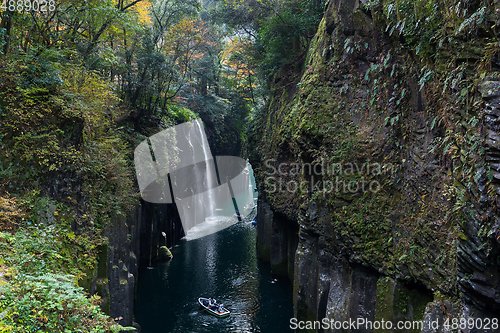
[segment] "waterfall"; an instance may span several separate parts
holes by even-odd
[[[215,203],[213,194],[212,190],[217,182],[217,178],[215,172],[215,168],[209,166],[213,165],[214,161],[212,155],[210,151],[210,147],[203,143],[202,141],[201,145],[203,152],[203,160],[206,161],[204,170],[202,175],[195,175],[195,179],[202,179],[204,176],[207,182],[200,188],[198,193],[201,192],[205,194],[200,196],[199,201],[200,205],[205,207],[204,214],[205,212],[204,220],[208,219],[207,218],[215,216]],[[203,137],[205,133],[200,123],[196,121],[195,125],[198,131],[199,137]],[[207,192],[203,192],[204,189]]]
[[[253,192],[250,179],[249,164],[241,158],[233,156],[220,156],[215,159],[212,155],[204,129],[200,119],[172,127],[150,137],[150,145],[146,140],[136,148],[135,155],[136,171],[141,194],[144,200],[156,203],[170,203],[175,201],[187,239],[195,239],[223,229],[237,222],[235,206],[237,206],[241,217],[245,217],[253,204]],[[170,177],[171,189],[167,178]],[[216,161],[218,172],[218,178],[216,171]]]

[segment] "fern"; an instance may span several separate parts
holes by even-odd
[[[468,18],[463,21],[459,27],[455,34],[456,35],[460,34],[463,30],[467,28],[473,24],[481,24],[483,21],[485,17],[486,8],[487,7],[483,6],[474,13]]]

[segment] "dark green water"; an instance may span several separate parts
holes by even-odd
[[[291,283],[285,279],[274,281],[268,265],[257,260],[255,246],[256,229],[251,223],[239,223],[217,233],[191,241],[181,241],[180,245],[173,249],[174,258],[171,262],[140,271],[135,312],[136,321],[141,325],[143,333],[198,332],[253,332],[272,333],[291,332],[289,321],[293,315]],[[219,303],[223,303],[232,312],[228,318],[217,318],[201,310],[197,301],[199,296],[216,298]]]

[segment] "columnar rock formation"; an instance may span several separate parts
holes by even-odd
[[[493,5],[485,11],[479,3],[469,4],[468,20],[459,21],[454,29],[449,24],[431,38],[417,34],[410,35],[402,24],[412,24],[395,1],[361,2],[353,0],[334,0],[327,2],[325,15],[307,52],[279,72],[272,85],[273,95],[266,111],[256,118],[251,138],[252,160],[259,188],[258,249],[261,258],[270,262],[274,273],[293,279],[295,315],[301,320],[365,318],[397,321],[407,319],[444,322],[446,318],[493,318],[500,310],[500,281],[498,199],[500,180],[500,106],[500,82],[496,73],[498,58],[486,52],[488,28],[496,22],[500,9]],[[475,25],[475,39],[464,33],[472,21]],[[435,1],[435,10],[447,11],[446,1]],[[489,65],[483,67],[487,54]]]

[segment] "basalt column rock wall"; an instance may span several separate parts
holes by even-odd
[[[500,220],[494,212],[500,208],[500,203],[495,197],[490,196],[492,190],[496,194],[500,194],[500,77],[487,77],[479,86],[483,102],[483,129],[485,152],[484,161],[477,170],[478,187],[480,199],[476,210],[471,210],[470,218],[465,222],[463,229],[466,237],[460,238],[458,249],[458,275],[461,289],[464,293],[464,298],[476,308],[488,312],[492,310],[500,314],[500,248],[496,234],[500,228]],[[486,237],[484,237],[484,227],[486,223],[490,227]]]
[[[184,235],[184,231],[175,204],[154,204],[142,202],[143,212],[140,233],[138,236],[140,239],[140,253],[139,262],[142,267],[148,266],[158,260],[158,248],[162,246],[173,247]],[[166,233],[166,237],[163,236],[162,232]]]
[[[287,277],[293,281],[295,253],[298,243],[298,226],[292,221],[287,220],[286,217],[276,214],[271,210],[270,206],[266,201],[259,199],[257,209],[258,209],[257,218],[257,254],[259,258],[269,263],[273,274],[277,276]]]
[[[500,129],[498,125],[500,96],[500,59],[496,51],[490,53],[489,38],[498,39],[491,27],[500,19],[500,9],[496,1],[486,6],[480,1],[469,2],[452,16],[446,1],[374,1],[336,0],[326,4],[324,17],[306,52],[273,77],[270,103],[254,118],[249,139],[259,195],[257,248],[260,257],[270,262],[275,273],[292,276],[295,314],[299,320],[344,320],[360,317],[370,320],[415,320],[427,323],[426,327],[407,329],[412,332],[444,332],[443,324],[446,319],[495,318],[499,312],[500,282],[498,196],[500,192]],[[437,319],[441,326],[436,329],[428,326]]]
[[[134,322],[133,314],[134,310],[135,287],[139,278],[139,266],[146,267],[158,260],[158,248],[165,245],[171,248],[183,235],[183,230],[176,210],[173,205],[160,205],[152,204],[141,201],[127,216],[115,216],[104,233],[108,242],[100,246],[98,264],[92,275],[93,279],[89,287],[91,293],[98,293],[103,299],[102,308],[123,326],[131,326]],[[167,236],[162,236],[163,231]]]

